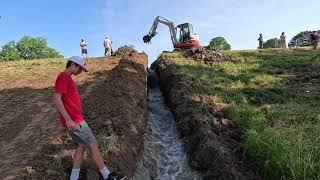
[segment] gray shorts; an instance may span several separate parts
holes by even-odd
[[[83,120],[82,122],[76,125],[76,130],[69,131],[69,133],[74,143],[79,144],[91,144],[96,143],[96,140],[91,130],[85,121]]]
[[[87,49],[82,49],[81,52],[82,50],[82,54],[87,54]]]

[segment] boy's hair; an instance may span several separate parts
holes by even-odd
[[[69,68],[73,62],[76,66],[79,66],[77,65],[79,64],[75,63],[72,61],[68,60],[67,65],[66,63],[66,68]]]

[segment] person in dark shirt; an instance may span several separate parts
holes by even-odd
[[[318,44],[319,39],[317,34],[314,30],[313,33],[310,34],[311,45],[313,46],[313,49],[317,49],[315,48],[319,45]]]
[[[263,47],[263,39],[262,34],[259,34],[259,38],[257,39],[259,42],[259,49],[262,49]]]

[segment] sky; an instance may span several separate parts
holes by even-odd
[[[232,49],[255,49],[258,45],[257,39],[259,32],[263,34],[265,40],[280,36],[281,32],[286,32],[287,42],[300,31],[309,30],[320,30],[319,12],[320,6],[319,0],[310,0],[306,1],[296,0],[262,0],[258,1],[248,0],[183,0],[133,0],[53,0],[1,0],[0,13],[0,47],[12,40],[17,41],[25,35],[46,38],[49,46],[55,49],[65,56],[81,55],[79,43],[82,37],[88,42],[88,56],[102,56],[104,52],[103,41],[106,35],[113,41],[114,49],[124,45],[132,45],[140,52],[147,52],[150,65],[162,51],[169,51],[173,49],[168,27],[160,24],[158,28],[158,33],[152,40],[151,44],[144,44],[142,39],[149,31],[156,16],[161,16],[172,21],[176,25],[187,22],[193,24],[194,32],[199,35],[202,45],[208,45],[213,37],[223,36],[231,46]]]

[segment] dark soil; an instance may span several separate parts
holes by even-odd
[[[219,62],[229,60],[228,56],[226,56],[217,50],[209,46],[205,46],[205,47],[194,48],[192,49],[180,50],[182,55],[187,58],[191,58],[198,62],[204,63],[206,64],[210,64],[210,65],[216,62]]]

